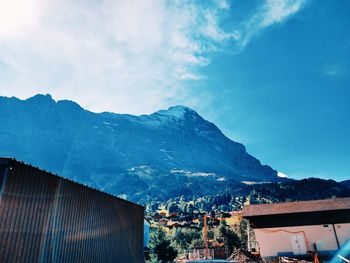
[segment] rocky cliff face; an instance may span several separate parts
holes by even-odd
[[[216,193],[231,188],[239,181],[274,181],[277,177],[277,172],[268,166],[262,164],[255,158],[247,153],[244,146],[227,138],[214,124],[205,120],[192,109],[182,106],[176,106],[147,115],[136,116],[123,114],[105,113],[95,113],[85,110],[72,101],[55,101],[48,95],[37,95],[26,100],[12,98],[0,97],[0,156],[14,157],[66,177],[114,194],[126,193],[130,199],[137,200],[149,197]]]

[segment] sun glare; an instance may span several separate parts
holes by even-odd
[[[20,33],[25,29],[34,26],[37,22],[39,18],[39,14],[40,0],[28,0],[24,1],[18,0],[0,0],[0,36],[4,36],[7,37],[16,35]]]

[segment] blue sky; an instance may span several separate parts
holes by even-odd
[[[55,99],[70,99],[76,101],[89,110],[137,114],[149,113],[177,104],[187,105],[195,109],[204,117],[213,122],[229,137],[244,144],[249,152],[265,163],[291,177],[300,178],[312,176],[340,180],[350,179],[350,29],[350,2],[346,0],[258,0],[254,1],[238,0],[189,1],[181,0],[165,1],[157,0],[91,1],[15,0],[0,0],[0,95],[26,98],[38,93],[51,93]]]

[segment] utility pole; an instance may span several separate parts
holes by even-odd
[[[207,216],[205,213],[203,220],[204,220],[203,225],[204,223],[204,228],[203,237],[205,244],[205,257],[207,260],[209,255],[208,251],[209,253],[208,248],[208,242],[207,227]]]
[[[335,226],[336,225],[332,224],[333,230],[335,237],[336,243],[339,251],[340,248],[340,245],[338,237],[337,232],[335,228]]]

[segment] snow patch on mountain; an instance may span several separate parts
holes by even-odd
[[[283,173],[278,171],[277,174],[278,177],[283,178],[288,178],[288,176],[287,175]]]
[[[194,111],[189,108],[181,105],[176,105],[178,106],[173,106],[168,108],[168,110],[160,110],[156,112],[156,114],[164,116],[168,116],[173,117],[180,119],[183,119],[185,116],[186,112],[192,112]]]
[[[192,172],[187,170],[179,169],[172,169],[170,172],[170,173],[175,174],[182,174],[189,177],[213,177],[217,175],[215,173],[199,172]]]
[[[222,182],[228,180],[224,177],[220,177],[216,180]]]

